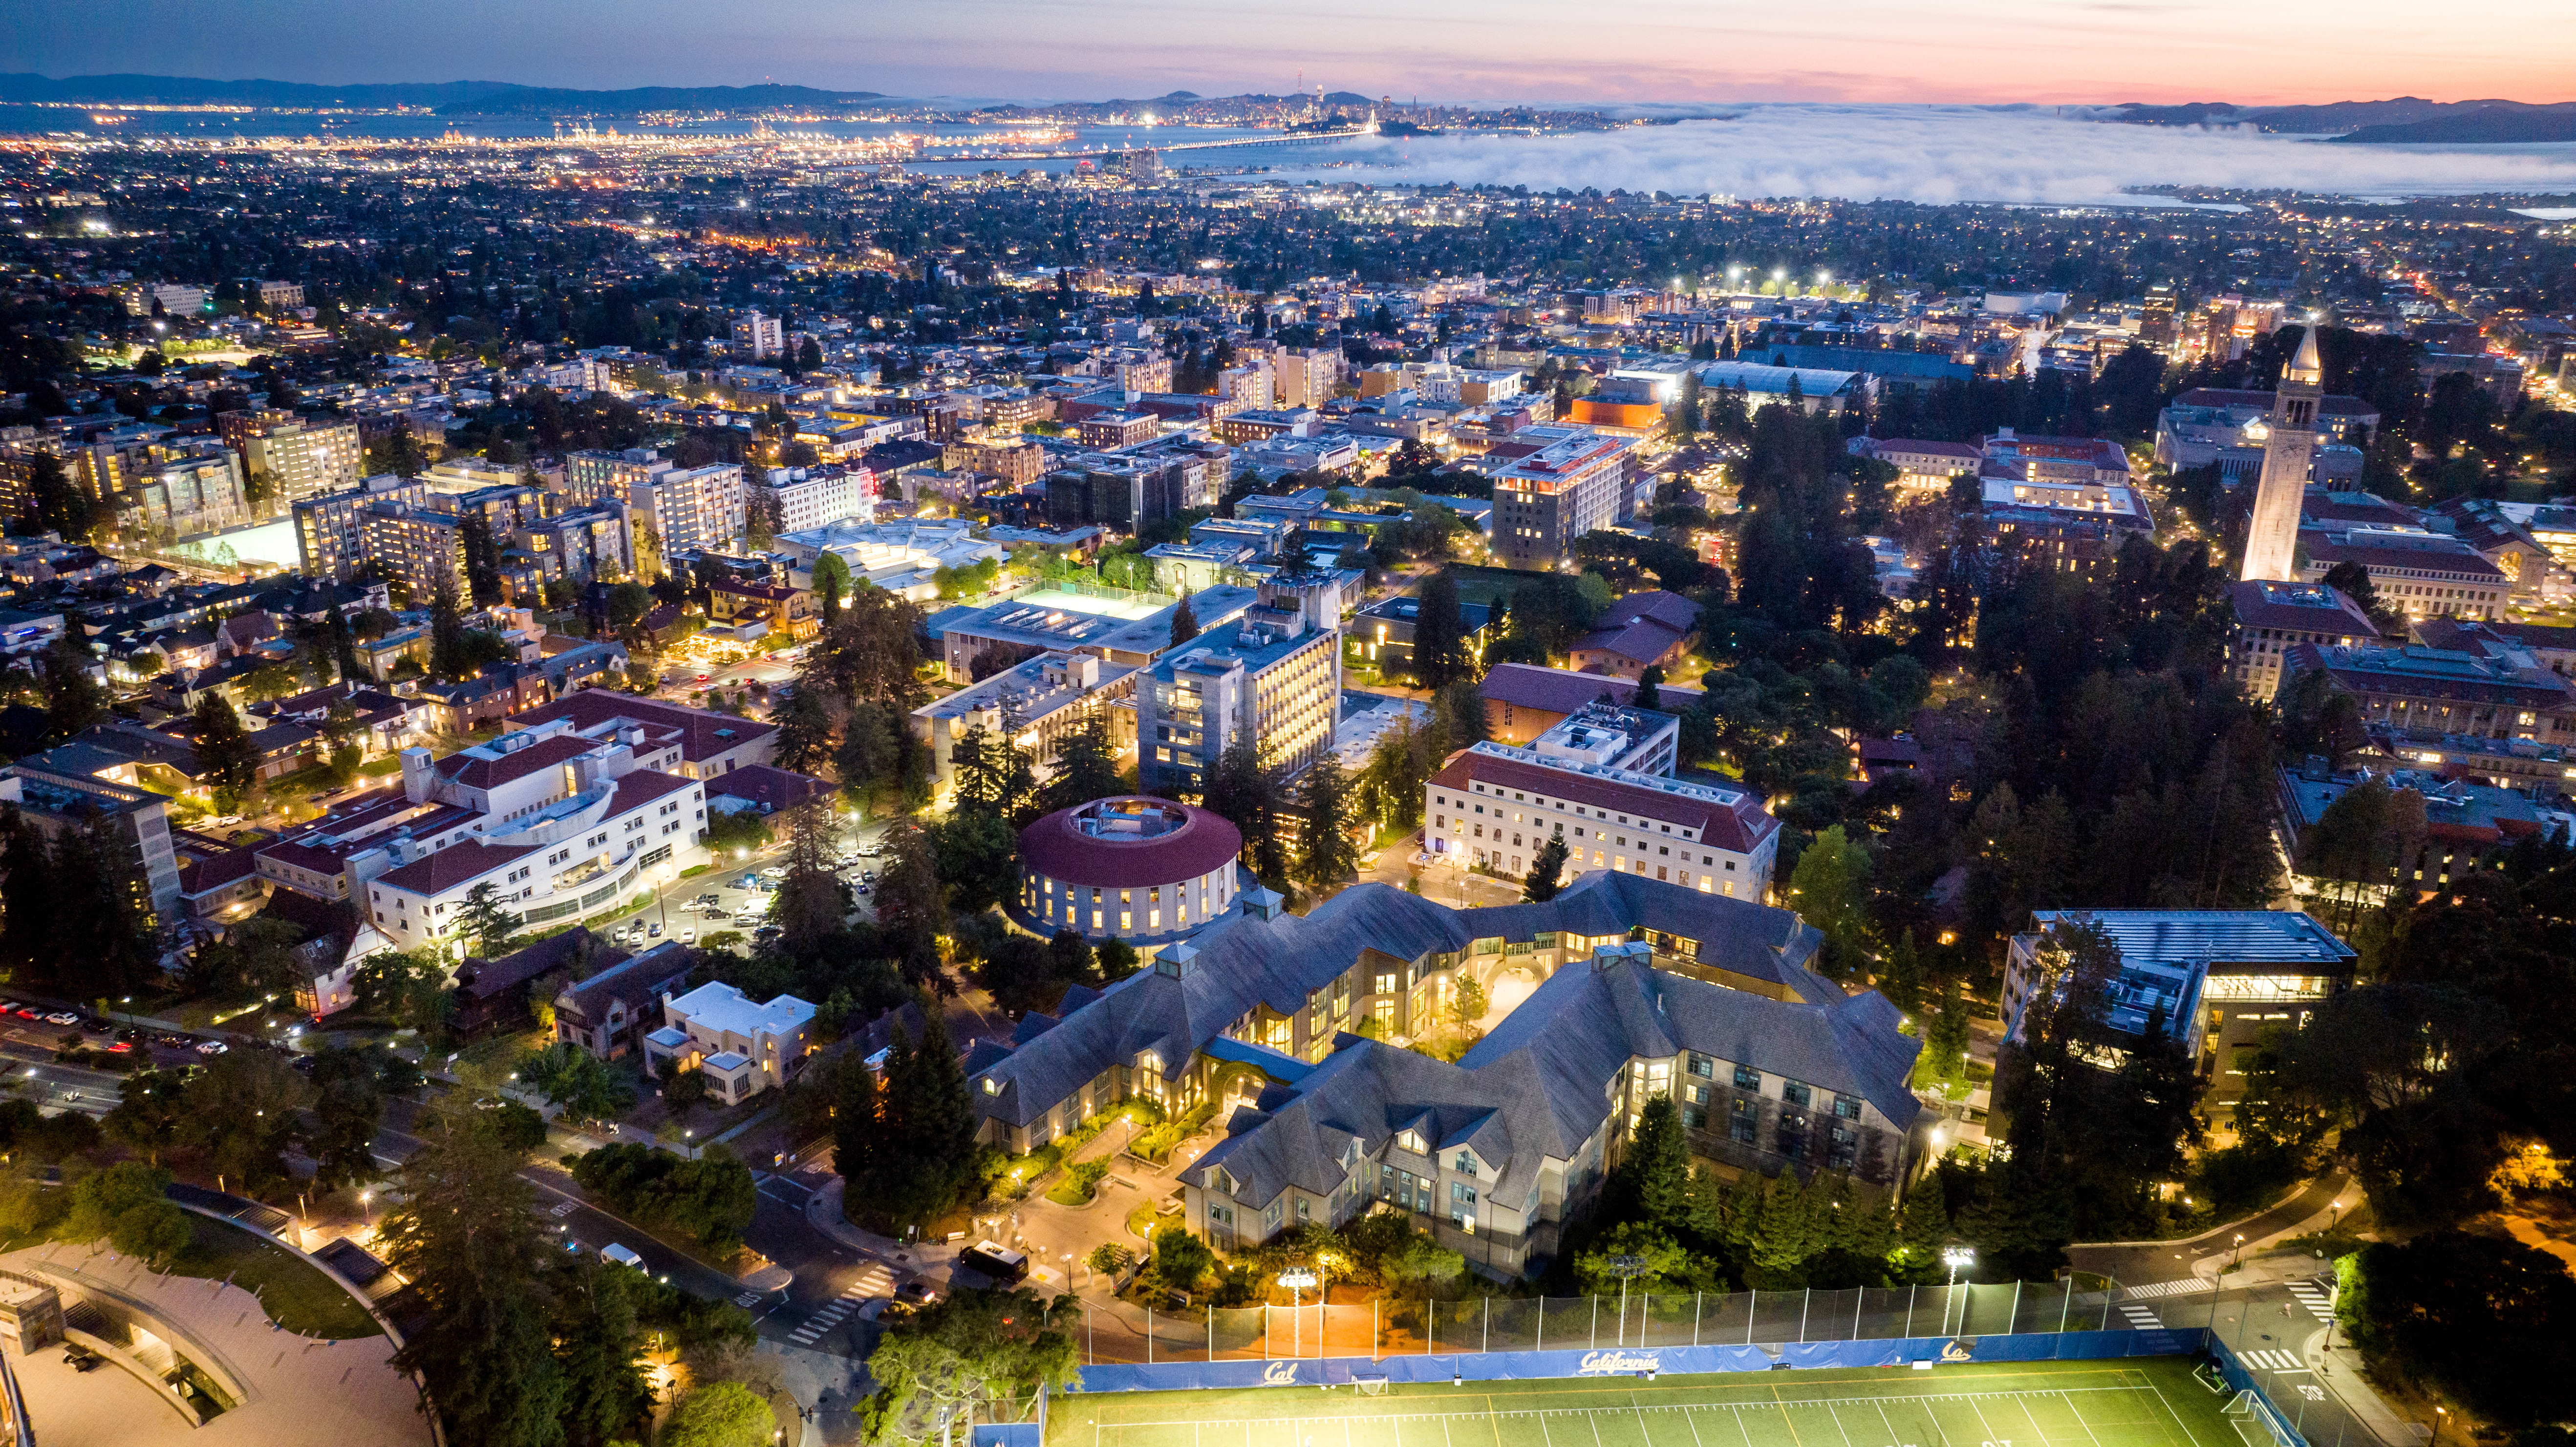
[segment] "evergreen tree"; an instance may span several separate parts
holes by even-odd
[[[1095,709],[1059,739],[1053,772],[1042,792],[1041,810],[1052,811],[1115,796],[1124,791],[1124,781],[1118,765],[1117,747],[1107,711]]]
[[[1276,775],[1260,752],[1252,729],[1240,730],[1211,769],[1201,802],[1203,806],[1234,824],[1246,842],[1246,850],[1255,875],[1266,886],[1276,889],[1288,882],[1288,852],[1280,823],[1280,790]]]
[[[455,928],[460,942],[470,942],[469,949],[486,959],[498,959],[510,953],[515,946],[515,935],[521,923],[520,917],[502,904],[497,885],[487,881],[470,889],[463,902]]]
[[[801,773],[816,773],[830,752],[831,716],[825,700],[799,689],[792,693],[783,708],[774,715],[778,728],[776,739],[776,763],[778,767]]]
[[[453,577],[442,571],[436,579],[432,595],[429,673],[436,678],[455,680],[466,678],[470,666],[467,632],[462,620],[462,609]]]
[[[1632,702],[1637,709],[1654,711],[1661,709],[1660,686],[1664,680],[1664,671],[1660,665],[1650,665],[1641,672]]]
[[[556,1263],[549,1276],[555,1308],[552,1327],[555,1354],[563,1386],[562,1423],[571,1442],[608,1445],[641,1437],[652,1408],[653,1392],[640,1355],[636,1295],[642,1289],[640,1279],[626,1269],[584,1254]]]
[[[1689,1146],[1677,1106],[1668,1093],[1648,1100],[1640,1110],[1638,1121],[1605,1188],[1603,1210],[1607,1219],[1640,1221],[1672,1236],[1685,1238],[1698,1232]]]
[[[1844,827],[1838,823],[1823,830],[1801,851],[1786,890],[1793,910],[1825,935],[1823,958],[1826,973],[1840,979],[1850,976],[1860,965],[1866,945],[1861,897],[1870,862],[1865,848],[1847,838]]]
[[[1305,774],[1300,791],[1303,810],[1299,828],[1299,880],[1320,891],[1349,879],[1357,873],[1361,851],[1353,838],[1355,801],[1350,781],[1334,755],[1327,753]]]
[[[1551,834],[1539,847],[1524,881],[1524,901],[1543,903],[1554,898],[1561,888],[1561,876],[1568,858],[1568,847],[1563,836]]]
[[[1464,622],[1454,570],[1444,568],[1425,582],[1420,590],[1415,620],[1412,661],[1414,676],[1423,687],[1435,691],[1471,673],[1471,664],[1464,652]]]
[[[211,690],[201,696],[192,716],[198,762],[213,789],[218,809],[226,813],[237,812],[258,788],[260,757],[237,713],[221,693]]]
[[[1175,649],[1199,636],[1201,629],[1188,596],[1184,596],[1179,602],[1171,619],[1170,632],[1170,646]]]
[[[389,1262],[411,1282],[426,1319],[393,1358],[400,1369],[420,1372],[450,1440],[492,1447],[558,1447],[568,1393],[539,1285],[555,1254],[537,1225],[532,1187],[516,1175],[521,1159],[479,1121],[434,1119],[400,1172],[400,1188],[377,1233]]]
[[[883,1136],[877,1080],[874,1072],[854,1056],[838,1073],[838,1087],[832,1108],[832,1136],[834,1148],[834,1171],[850,1183],[873,1180],[879,1164]]]

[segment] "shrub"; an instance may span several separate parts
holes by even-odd
[[[1086,1205],[1095,1197],[1098,1184],[1107,1174],[1110,1165],[1102,1159],[1074,1164],[1047,1193],[1047,1199],[1061,1205],[1074,1206]]]

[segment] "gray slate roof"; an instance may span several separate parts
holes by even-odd
[[[1264,1112],[1238,1115],[1231,1137],[1207,1153],[1196,1169],[1222,1166],[1234,1179],[1236,1200],[1266,1203],[1289,1185],[1327,1196],[1345,1177],[1342,1154],[1354,1140],[1370,1155],[1408,1124],[1422,1130],[1442,1159],[1463,1145],[1500,1174],[1489,1193],[1506,1206],[1525,1207],[1544,1159],[1570,1161],[1609,1116],[1611,1086],[1631,1057],[1664,1058],[1689,1049],[1868,1100],[1900,1130],[1909,1128],[1921,1109],[1907,1083],[1920,1042],[1899,1032],[1897,1011],[1874,991],[1825,1004],[1789,1003],[1652,969],[1630,959],[1606,967],[1569,962],[1456,1066],[1380,1042],[1364,1041],[1337,1052]]]
[[[969,1070],[1002,1086],[997,1094],[978,1093],[979,1108],[1015,1127],[1032,1122],[1107,1069],[1153,1050],[1167,1079],[1178,1079],[1193,1055],[1260,1003],[1287,1014],[1356,963],[1365,948],[1402,960],[1465,949],[1480,937],[1523,943],[1546,931],[1624,937],[1631,928],[1650,928],[1698,940],[1703,962],[1745,975],[1780,982],[1810,1002],[1841,999],[1839,989],[1807,968],[1822,937],[1788,911],[1613,872],[1597,870],[1549,902],[1461,911],[1383,884],[1365,883],[1346,890],[1306,916],[1226,916],[1190,939],[1200,955],[1182,978],[1141,970],[1093,997],[1068,992],[1055,1020],[1024,1020],[1010,1053],[988,1061],[981,1051]]]

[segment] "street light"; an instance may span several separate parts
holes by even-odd
[[[2236,1232],[2233,1237],[2233,1247],[2231,1259],[2231,1269],[2241,1265],[2241,1258],[2242,1248],[2245,1238],[2243,1232]]]
[[[1291,1268],[1282,1272],[1277,1279],[1278,1284],[1292,1290],[1292,1356],[1302,1356],[1302,1328],[1301,1295],[1303,1289],[1311,1289],[1320,1287],[1320,1279],[1314,1271],[1303,1268]]]
[[[1972,1265],[1976,1257],[1973,1248],[1965,1246],[1946,1247],[1942,1252],[1943,1259],[1949,1269],[1948,1298],[1954,1298],[1958,1272],[1964,1267]],[[1944,1311],[1945,1331],[1947,1326],[1949,1300],[1945,1299]],[[1964,1325],[1964,1313],[1962,1313],[1962,1325]]]
[[[1619,1326],[1619,1345],[1624,1346],[1625,1315],[1630,1281],[1636,1276],[1644,1274],[1650,1264],[1647,1258],[1633,1254],[1620,1254],[1609,1258],[1607,1264],[1612,1272],[1621,1279],[1622,1287]]]

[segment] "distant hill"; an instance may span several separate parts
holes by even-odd
[[[266,80],[228,80],[122,74],[51,78],[29,73],[0,75],[0,103],[189,104],[229,103],[259,106],[425,107],[452,115],[632,112],[662,110],[764,109],[803,106],[825,107],[885,101],[889,98],[873,92],[835,92],[797,86],[705,87],[650,87],[605,91],[532,87],[489,81],[324,85]]]
[[[2352,101],[2300,106],[2251,107],[2215,102],[2162,105],[2126,104],[2111,119],[2123,123],[2157,125],[2242,125],[2270,132],[2331,135],[2353,143],[2434,142],[2534,142],[2576,139],[2576,104],[2535,105],[2496,98],[2439,103],[2414,96],[2375,101]]]
[[[2576,141],[2576,104],[2563,103],[2549,106],[2499,106],[2408,123],[2366,126],[2337,138],[2339,143],[2534,143]]]

